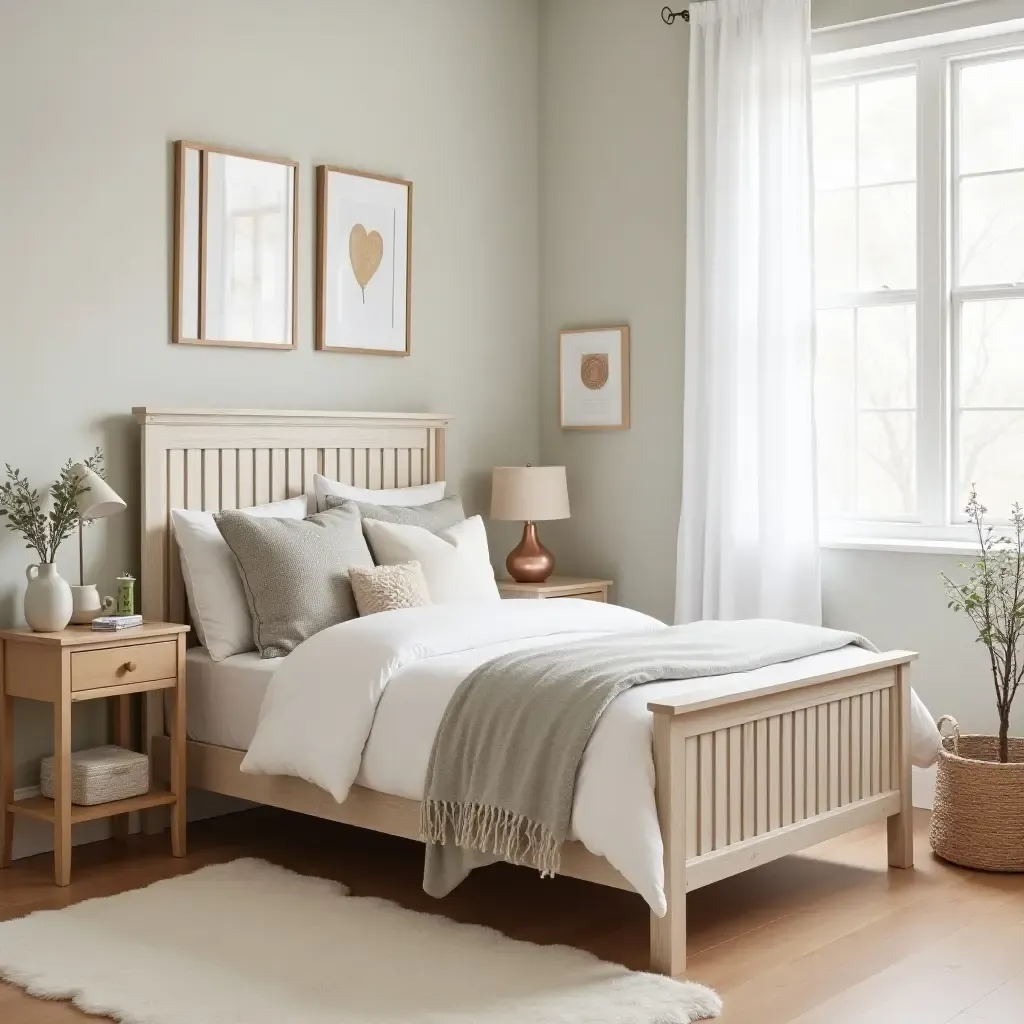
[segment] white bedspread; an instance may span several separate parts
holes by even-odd
[[[553,602],[508,601],[472,606],[434,606],[377,614],[334,626],[310,638],[284,659],[273,677],[260,711],[260,722],[241,768],[248,773],[296,776],[318,785],[343,802],[352,784],[412,799],[421,800],[427,763],[435,732],[452,692],[473,668],[504,652],[601,634],[665,628],[658,620],[621,607],[582,600],[561,600]],[[579,766],[571,831],[592,853],[606,857],[660,916],[665,912],[661,837],[656,814],[649,702],[681,694],[707,696],[739,692],[808,673],[852,668],[876,657],[858,648],[847,648],[751,672],[683,682],[661,682],[631,689],[615,699],[598,724]],[[930,716],[915,696],[913,721],[914,761],[923,766],[933,762],[939,739]]]

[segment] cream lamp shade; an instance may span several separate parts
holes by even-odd
[[[565,466],[506,466],[493,468],[492,481],[491,518],[497,520],[543,521],[569,518],[570,513]]]
[[[127,508],[126,504],[98,474],[79,463],[72,468],[72,472],[79,484],[86,488],[79,496],[77,504],[80,518],[87,521],[103,518],[122,512]]]
[[[78,496],[79,586],[71,589],[75,607],[72,616],[72,622],[83,625],[100,613],[102,606],[93,584],[86,587],[84,576],[84,547],[83,522],[107,517],[124,511],[127,506],[117,493],[94,471],[80,463],[71,468],[72,477],[82,490]]]

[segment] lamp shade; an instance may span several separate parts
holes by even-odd
[[[98,474],[79,463],[72,468],[72,472],[79,484],[86,488],[78,497],[78,508],[80,519],[91,520],[107,517],[126,510],[126,504]]]
[[[499,520],[539,521],[570,518],[565,466],[525,466],[521,467],[494,467],[492,477],[491,519]]]

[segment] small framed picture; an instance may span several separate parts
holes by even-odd
[[[323,165],[317,167],[316,349],[327,351],[405,356],[410,352],[410,311],[412,182]]]
[[[563,429],[617,430],[630,428],[630,375],[629,353],[630,337],[628,325],[572,329],[560,331],[560,421]]]

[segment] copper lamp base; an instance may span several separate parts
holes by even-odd
[[[554,556],[541,543],[538,538],[535,523],[527,520],[524,524],[523,536],[518,546],[511,551],[506,560],[506,568],[513,580],[522,583],[543,583],[551,576],[555,566]]]

